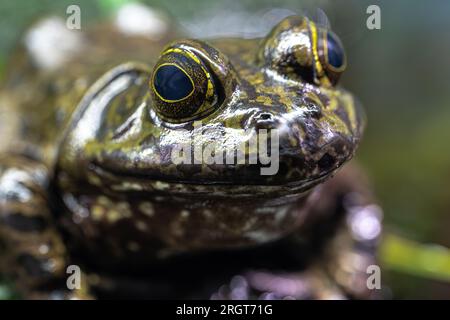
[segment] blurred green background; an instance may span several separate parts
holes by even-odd
[[[450,1],[416,1],[408,0],[386,1],[338,0],[329,1],[289,0],[268,1],[254,0],[226,1],[196,0],[187,1],[148,0],[141,1],[166,12],[188,36],[207,37],[226,34],[251,37],[263,34],[282,16],[291,12],[306,13],[313,17],[320,7],[327,15],[335,32],[340,36],[347,50],[349,65],[341,83],[361,100],[368,114],[369,123],[364,140],[357,157],[370,176],[384,210],[386,236],[380,253],[383,265],[383,282],[389,286],[385,291],[386,297],[403,298],[450,298],[450,257],[448,249],[450,245],[450,9]],[[24,29],[37,18],[51,13],[63,16],[68,5],[77,3],[81,8],[82,26],[109,16],[124,1],[118,0],[9,1],[1,0],[0,5],[0,66],[7,64],[7,55],[14,47]],[[367,30],[367,6],[377,4],[381,9],[381,30]],[[9,297],[7,285],[0,285],[0,298]]]

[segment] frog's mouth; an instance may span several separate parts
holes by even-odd
[[[189,195],[210,196],[261,197],[268,196],[301,195],[306,193],[315,186],[330,177],[337,169],[324,173],[309,180],[305,180],[273,185],[263,184],[247,183],[228,181],[202,181],[180,180],[175,177],[164,177],[157,179],[144,174],[124,172],[120,172],[100,165],[91,164],[88,176],[88,180],[95,181],[101,181],[102,188],[106,188],[114,192],[153,194]]]
[[[140,156],[149,149],[136,150],[130,155],[117,149],[114,153],[102,152],[100,157],[96,156],[88,158],[87,170],[89,179],[96,181],[103,181],[104,185],[113,190],[126,192],[133,191],[186,194],[190,193],[201,194],[233,195],[294,194],[305,192],[328,178],[352,157],[355,144],[341,137],[337,137],[314,153],[308,154],[289,153],[285,145],[287,137],[281,137],[281,146],[275,157],[270,159],[273,163],[263,164],[208,164],[202,163],[174,164],[170,157],[162,157],[162,161],[146,163],[143,168],[132,164],[142,164]],[[173,153],[173,145],[167,145],[166,152]],[[138,156],[134,159],[133,154]]]

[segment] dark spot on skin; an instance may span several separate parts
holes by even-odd
[[[17,261],[19,265],[23,266],[26,271],[30,276],[37,277],[48,275],[48,271],[45,269],[44,262],[29,254],[20,254],[22,255],[18,256]]]
[[[308,103],[307,106],[310,116],[316,119],[320,119],[322,116],[322,112],[320,108],[316,104],[312,103]]]
[[[318,165],[321,170],[327,170],[331,169],[334,165],[336,161],[335,162],[335,158],[328,153],[327,153],[325,154],[324,154],[320,160],[319,159]]]
[[[309,83],[314,83],[314,69],[311,67],[307,66],[307,67],[299,65],[297,63],[292,66],[297,74],[300,75],[303,80]]]
[[[45,220],[41,217],[33,217],[27,216],[17,213],[13,213],[11,214],[7,214],[4,218],[4,223],[10,227],[18,231],[23,232],[41,231],[45,229],[46,225]]]

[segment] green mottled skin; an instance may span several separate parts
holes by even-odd
[[[9,184],[0,185],[0,237],[5,248],[4,272],[15,278],[19,289],[27,297],[144,297],[230,297],[219,284],[228,283],[234,275],[261,269],[275,276],[279,271],[290,272],[309,285],[305,298],[322,298],[346,295],[366,298],[370,293],[340,282],[364,271],[337,265],[343,255],[352,252],[373,260],[372,250],[361,254],[341,217],[347,215],[341,200],[348,194],[360,194],[352,205],[368,205],[371,197],[360,176],[351,169],[341,171],[334,179],[326,181],[353,156],[364,127],[364,115],[351,94],[335,85],[339,74],[333,73],[305,81],[299,74],[300,66],[314,68],[310,48],[292,47],[286,52],[280,51],[285,34],[301,34],[309,37],[307,21],[295,16],[280,23],[265,40],[217,39],[206,42],[195,40],[177,40],[169,46],[171,34],[159,42],[137,37],[127,37],[105,25],[85,31],[85,45],[64,65],[52,70],[41,70],[33,64],[25,49],[18,50],[9,66],[0,97],[7,114],[0,157],[0,177]],[[219,102],[206,104],[200,116],[181,121],[162,115],[168,106],[156,103],[149,84],[153,69],[163,49],[186,47],[196,51],[215,78],[221,92]],[[206,140],[215,142],[224,150],[250,138],[259,129],[280,129],[280,169],[276,175],[260,175],[259,165],[174,165],[169,158],[175,142],[194,141],[194,145]],[[70,264],[80,265],[84,275],[82,290],[70,291],[65,290],[65,267]],[[264,291],[252,282],[250,274],[251,298]],[[204,133],[192,126],[194,120],[202,120]],[[349,274],[335,277],[341,267]],[[250,134],[244,135],[235,129],[250,129]],[[189,108],[191,102],[187,102],[179,108]]]

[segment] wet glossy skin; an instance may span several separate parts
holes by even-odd
[[[271,39],[260,45],[261,41],[236,39],[205,42],[188,40],[178,41],[166,48],[162,55],[177,49],[195,53],[216,76],[216,91],[221,91],[221,99],[209,114],[192,120],[202,121],[203,127],[195,128],[193,121],[165,119],[159,115],[155,99],[149,86],[151,68],[134,64],[122,65],[107,74],[83,100],[62,145],[58,162],[57,180],[63,200],[70,209],[99,213],[80,218],[79,226],[105,222],[103,227],[112,229],[116,221],[130,225],[138,236],[130,241],[143,250],[156,240],[161,249],[178,251],[193,248],[210,248],[264,242],[278,237],[298,226],[297,218],[287,203],[303,198],[300,194],[326,178],[351,157],[359,140],[363,124],[360,112],[351,95],[342,89],[311,84],[290,73],[283,74],[273,68],[271,54],[264,53],[274,46],[297,46],[296,42],[283,44]],[[257,129],[278,129],[280,133],[280,167],[277,174],[268,176],[261,175],[258,165],[196,164],[174,165],[170,157],[175,144],[193,141],[193,145],[213,139],[222,150],[235,149],[240,142],[251,139]],[[302,32],[308,27],[308,22],[296,18],[283,22],[286,29]],[[263,218],[255,213],[261,206],[270,213]],[[141,228],[149,228],[153,231],[143,233],[135,223],[138,215]],[[262,206],[253,204],[256,197],[265,198]],[[153,208],[156,214],[150,217],[143,208]],[[220,217],[220,224],[214,218],[207,219],[208,213]],[[167,195],[172,199],[171,209],[167,208]],[[116,239],[122,244],[128,236],[123,235]],[[290,200],[281,202],[279,197],[290,195]],[[118,204],[128,209],[113,211]],[[242,201],[252,202],[244,210]],[[244,134],[238,129],[253,129]],[[80,193],[79,185],[87,185]],[[158,202],[156,194],[165,199]],[[198,202],[208,200],[198,208]],[[278,227],[273,220],[282,221]]]
[[[138,39],[123,38],[129,45],[117,49],[107,39],[117,37],[112,30],[92,30],[81,51],[62,67],[31,74],[28,58],[16,58],[20,67],[12,68],[3,90],[3,99],[15,106],[14,111],[27,116],[11,129],[26,154],[42,165],[50,211],[62,241],[67,247],[65,255],[93,269],[127,273],[132,270],[140,272],[159,261],[182,254],[233,248],[250,248],[277,240],[308,224],[319,200],[309,192],[330,177],[353,156],[364,128],[364,115],[352,95],[336,85],[343,68],[329,66],[324,47],[327,31],[300,17],[290,17],[281,22],[266,38],[257,40],[221,39],[205,42],[197,40],[178,40],[167,46]],[[261,175],[261,164],[210,164],[200,163],[175,165],[170,157],[178,143],[189,142],[194,147],[215,140],[217,150],[224,152],[254,138],[258,129],[279,130],[279,169],[275,175]],[[179,63],[180,57],[187,57],[187,73],[198,88],[205,82],[205,93],[173,104],[155,94],[154,79],[159,66]],[[37,171],[25,164],[22,170],[27,173]],[[327,195],[316,190],[312,194]],[[27,249],[31,257],[34,249]],[[54,253],[57,262],[60,253]],[[101,37],[104,41],[92,41]]]

